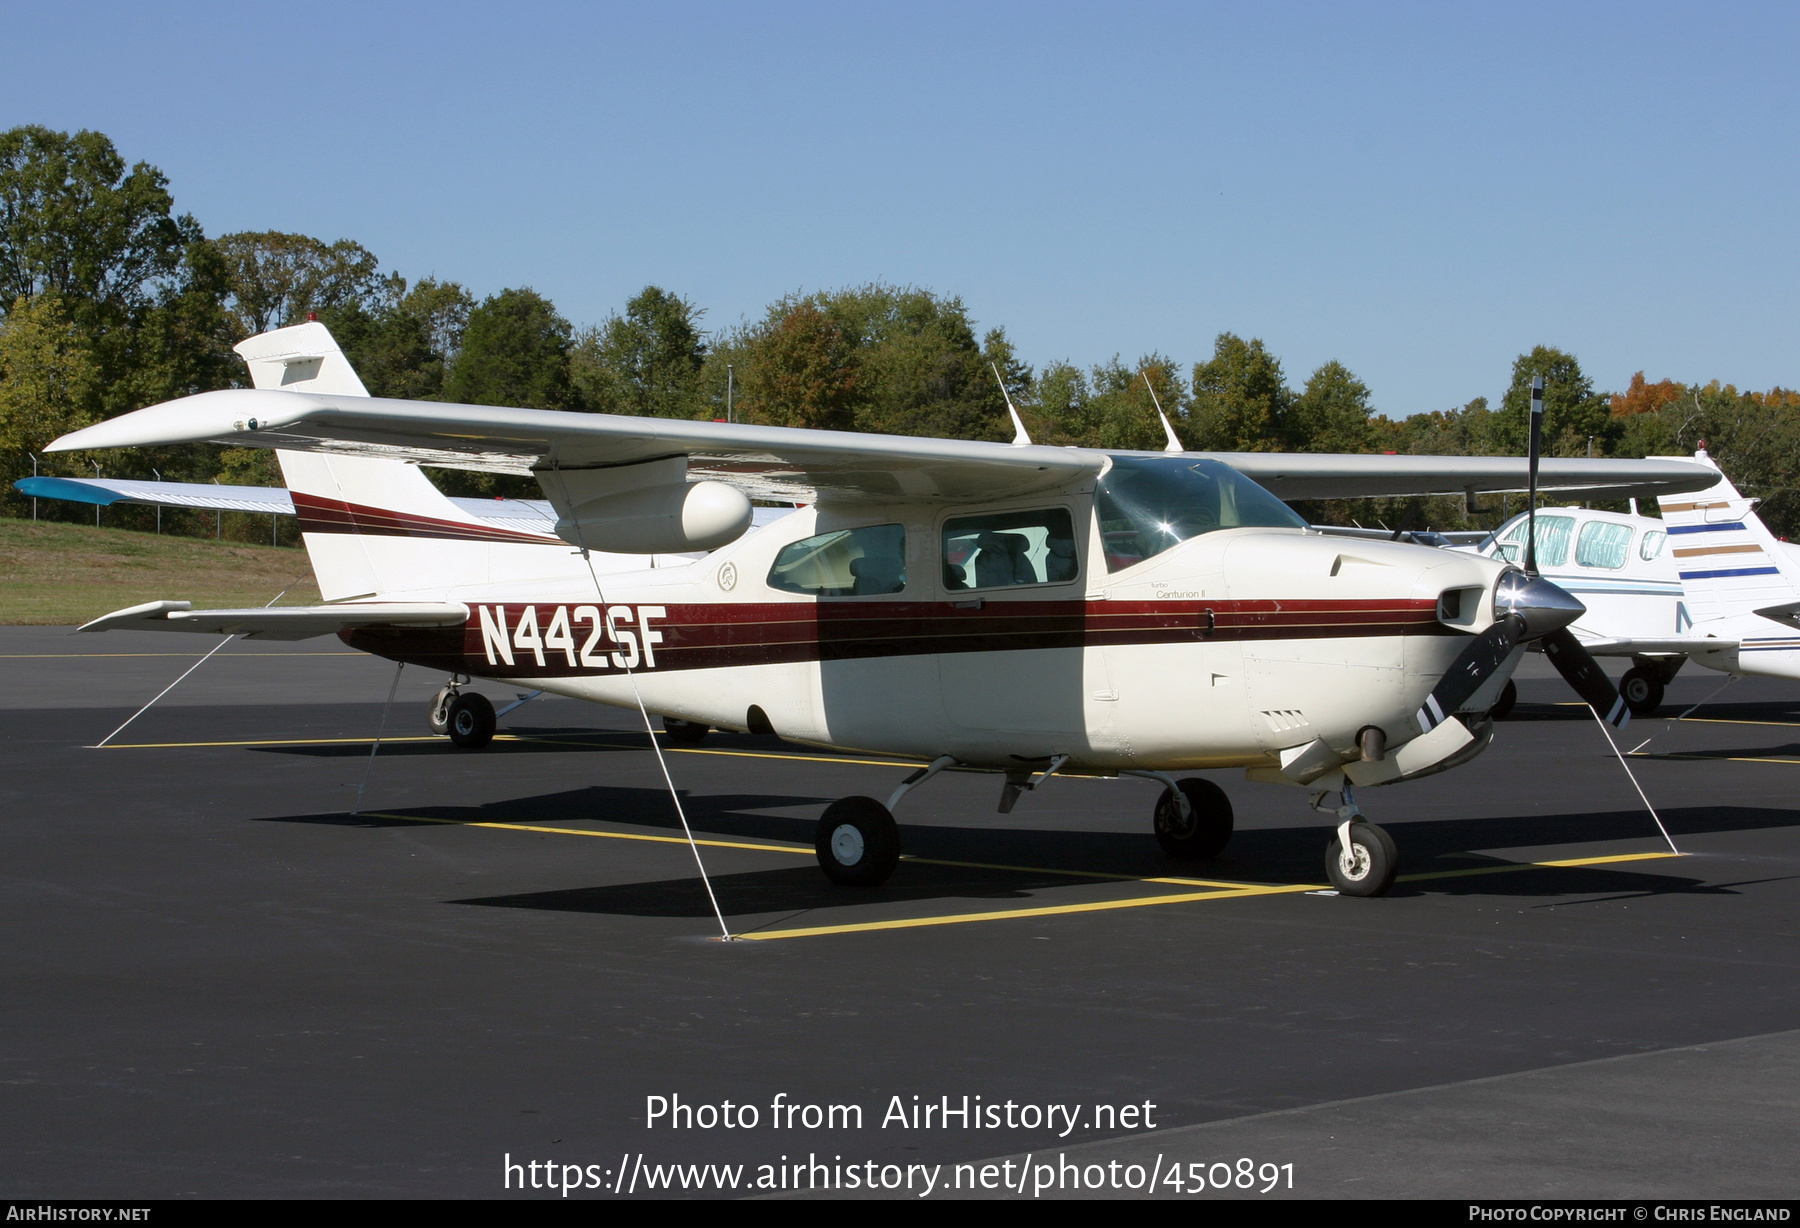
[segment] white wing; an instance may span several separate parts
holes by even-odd
[[[677,456],[686,456],[688,475],[731,483],[752,497],[773,500],[993,500],[1058,489],[1102,471],[1108,454],[1094,450],[395,400],[259,389],[214,391],[137,411],[65,436],[48,449],[56,451],[201,442],[366,455],[459,469],[524,474],[553,469],[592,469]],[[1526,462],[1517,458],[1191,452],[1223,461],[1285,499],[1523,490]],[[1639,497],[1701,489],[1717,480],[1711,471],[1685,460],[1544,460],[1540,489],[1601,497]]]

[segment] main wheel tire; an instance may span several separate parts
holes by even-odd
[[[1497,720],[1506,719],[1512,712],[1517,702],[1517,690],[1515,682],[1509,679],[1503,688],[1497,701],[1490,709],[1488,715],[1493,719]]]
[[[450,702],[448,709],[448,734],[454,744],[461,749],[476,749],[487,745],[493,738],[496,727],[496,714],[491,702],[483,695],[476,692],[461,692]]]
[[[1166,788],[1160,796],[1154,812],[1154,829],[1157,840],[1170,856],[1184,860],[1215,857],[1223,850],[1233,833],[1234,815],[1229,798],[1219,786],[1203,778],[1184,778],[1176,783],[1189,803],[1189,817],[1184,821],[1175,798]]]
[[[457,693],[448,687],[440,689],[432,699],[428,711],[428,724],[432,734],[443,735],[448,734],[450,726],[448,708]]]
[[[1624,674],[1619,685],[1619,693],[1634,716],[1644,717],[1653,715],[1661,705],[1665,690],[1663,681],[1652,672],[1635,666]]]
[[[841,886],[873,888],[885,881],[897,866],[900,850],[898,828],[890,812],[879,801],[863,796],[850,796],[831,803],[818,822],[815,846],[820,865],[827,877]]]
[[[1335,831],[1327,847],[1325,858],[1326,873],[1340,894],[1368,897],[1384,894],[1392,885],[1399,866],[1394,842],[1383,829],[1373,824],[1358,822],[1350,827],[1351,857],[1344,857],[1338,836]]]
[[[685,745],[694,744],[703,740],[710,730],[710,726],[704,723],[688,721],[677,718],[664,717],[662,722],[665,735],[670,742]]]

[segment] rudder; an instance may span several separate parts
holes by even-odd
[[[1716,484],[1704,491],[1658,498],[1676,568],[1682,583],[1689,614],[1697,624],[1794,601],[1800,594],[1800,568],[1754,512],[1755,499],[1744,497],[1721,471]],[[1690,458],[1718,471],[1718,466],[1703,449]]]

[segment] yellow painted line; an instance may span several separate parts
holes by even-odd
[[[1103,911],[1226,898],[1297,893],[1327,889],[1317,883],[1260,887],[1250,886],[1228,890],[1168,894],[1109,901],[1015,909],[779,930],[752,931],[738,934],[737,938],[755,941],[1017,919]]]
[[[529,832],[687,845],[689,841],[684,837],[663,836],[487,821],[473,821],[376,812],[363,812],[368,817],[423,823],[464,826]],[[796,854],[812,857],[816,855],[814,849],[802,847],[696,839],[695,843],[703,846]]]
[[[1686,723],[1716,723],[1784,727],[1800,727],[1800,722],[1769,721],[1723,718],[1707,718],[1687,717],[1679,719]]]
[[[814,756],[772,752],[673,747],[665,743],[663,748],[665,752],[692,754],[774,759],[810,762],[854,764],[900,768],[917,768],[927,766],[923,761],[884,761],[857,759],[829,756]]]
[[[282,746],[369,745],[375,740],[366,736],[357,738],[232,740],[133,744],[112,743],[101,749],[153,749]],[[692,754],[905,768],[917,768],[926,765],[917,761],[885,761],[771,752],[677,747],[664,744],[665,753]],[[494,741],[547,743],[600,746],[628,745],[617,741],[581,741],[586,735],[557,736],[506,734],[495,734]],[[383,744],[401,743],[447,742],[442,735],[408,735],[382,738]],[[634,739],[641,734],[621,730],[617,737]]]
[[[1800,759],[1765,757],[1731,756],[1714,755],[1703,752],[1639,752],[1629,756],[1645,759],[1658,759],[1668,761],[1735,762],[1744,762],[1770,764],[1800,764]]]
[[[375,739],[366,736],[352,738],[237,740],[132,744],[113,743],[101,749],[149,749],[257,746],[307,746],[371,744]],[[508,734],[495,734],[493,741],[524,742],[561,742],[581,735],[570,735],[566,738],[543,736]],[[402,743],[447,742],[445,735],[407,735],[382,737],[382,744]],[[576,745],[608,746],[618,743],[586,742]]]
[[[1159,878],[908,857],[902,859],[920,864],[1163,884],[1204,886],[1214,889],[1106,901],[1012,909],[744,933],[737,937],[758,941],[1105,911],[1207,900],[1301,893],[1330,889],[1321,884],[1261,884],[1170,878]],[[1671,858],[1683,855],[1663,851],[1517,863],[1399,876],[1398,881],[1420,881],[1552,868],[1565,868]],[[368,816],[403,821],[686,845],[686,838],[498,822],[433,818],[371,811]],[[695,839],[701,846],[813,856],[814,850],[797,846]]]
[[[1151,878],[1135,875],[934,859],[903,855],[902,860],[917,864],[1104,880],[1128,881],[1237,890],[1254,889],[1256,884],[1181,878]],[[364,812],[370,817],[416,822],[651,842],[686,844],[686,838],[561,827],[450,819],[382,812]],[[796,845],[756,844],[697,839],[696,843],[706,846],[816,856],[815,849]]]
[[[208,742],[180,742],[137,744],[112,743],[98,749],[151,749],[262,746],[296,746],[350,744],[369,745],[374,739],[364,737],[360,738],[318,739],[297,740],[287,739],[214,741]],[[428,736],[383,737],[383,744],[429,742],[446,740],[437,736]]]
[[[1101,911],[1218,899],[1239,898],[1329,890],[1322,884],[1306,884],[1267,886],[1242,884],[1223,890],[1189,893],[1175,893],[1119,900],[884,921],[742,933],[737,937],[750,940],[765,940],[1000,920]],[[1681,854],[1660,852],[1555,860],[1402,876],[1396,881],[1413,881],[1550,868],[1562,868],[1675,857]]]

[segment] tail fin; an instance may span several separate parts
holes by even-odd
[[[314,321],[273,330],[248,338],[233,348],[247,363],[255,388],[367,397],[368,393],[326,326]]]
[[[501,581],[558,577],[577,570],[569,546],[556,537],[503,529],[473,517],[444,496],[417,466],[405,462],[361,456],[276,450],[324,601],[405,594],[444,600],[454,590]],[[367,397],[365,388],[325,325],[309,322],[254,336],[236,346],[258,388]]]
[[[1753,510],[1756,500],[1742,496],[1721,471],[1716,485],[1698,493],[1658,497],[1676,567],[1683,585],[1688,612],[1696,623],[1793,602],[1800,593],[1800,561],[1773,536]],[[1703,449],[1691,459],[1719,469]]]

